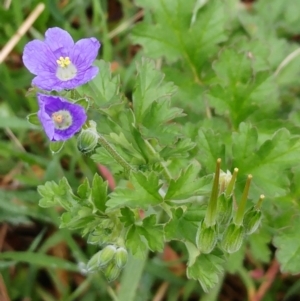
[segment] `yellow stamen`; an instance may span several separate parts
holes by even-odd
[[[71,64],[70,58],[69,57],[65,57],[64,59],[64,57],[60,57],[57,61],[56,59],[57,64],[61,67],[63,68],[66,67]]]
[[[63,121],[63,116],[60,114],[55,114],[55,112],[52,116],[52,119],[57,123],[62,123]]]

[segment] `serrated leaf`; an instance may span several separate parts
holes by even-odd
[[[104,147],[99,147],[96,149],[96,153],[91,156],[91,157],[96,163],[101,164],[110,168],[110,169],[113,174],[116,174],[124,170],[123,169],[123,168],[111,155]]]
[[[121,208],[120,211],[122,215],[120,218],[120,221],[124,223],[125,227],[128,227],[135,223],[135,216],[133,212],[133,211],[128,208],[124,207],[126,208]]]
[[[71,210],[77,203],[78,205],[79,198],[74,195],[72,190],[66,178],[62,178],[57,185],[54,181],[49,181],[44,184],[46,185],[39,185],[37,189],[39,194],[43,197],[40,199],[39,204],[40,206],[45,208],[50,207],[57,205],[61,205],[65,210]]]
[[[257,198],[262,193],[269,197],[282,196],[286,195],[289,185],[289,181],[287,173],[285,170],[297,164],[299,160],[300,142],[297,136],[294,137],[290,135],[289,131],[283,128],[277,131],[272,138],[265,141],[261,146],[257,145],[254,149],[254,142],[257,138],[257,133],[247,126],[241,123],[239,133],[233,133],[233,144],[236,145],[233,149],[233,166],[239,168],[239,173],[243,175],[249,174],[253,174],[253,184],[250,191],[251,195]],[[237,146],[240,141],[245,141],[246,146]],[[248,153],[247,148],[247,144],[251,151]]]
[[[118,76],[112,77],[110,64],[102,60],[93,62],[95,63],[93,64],[99,68],[99,72],[93,80],[88,83],[90,90],[89,88],[88,92],[92,92],[92,97],[96,105],[100,107],[106,107],[114,103],[121,101],[119,93],[120,81]]]
[[[138,70],[137,83],[133,95],[133,108],[137,123],[144,123],[145,118],[147,114],[147,109],[149,111],[154,102],[163,102],[170,99],[170,96],[176,91],[176,87],[171,83],[163,83],[164,75],[160,71],[156,69],[153,61],[144,59],[140,65],[138,65]],[[167,114],[166,118],[169,119],[167,112],[164,112]]]
[[[274,244],[278,249],[276,253],[276,257],[279,262],[281,267],[281,271],[284,272],[295,274],[300,272],[300,251],[299,228],[300,218],[298,217],[293,220],[291,225],[282,230],[278,232],[273,241]]]
[[[153,171],[147,176],[140,172],[131,172],[129,182],[129,187],[118,187],[110,194],[110,198],[106,204],[109,209],[114,209],[122,207],[139,208],[143,208],[145,209],[149,206],[154,206],[160,204],[163,200],[163,199],[159,192],[160,186],[158,177]]]
[[[134,255],[140,258],[144,258],[146,256],[147,252],[147,247],[144,241],[141,239],[140,234],[136,226],[134,224],[129,230],[127,233],[126,238],[126,246],[132,253]]]
[[[188,139],[179,139],[174,145],[170,146],[169,145],[162,149],[159,153],[161,157],[165,159],[176,158],[185,158],[189,156],[189,151],[193,149],[196,145],[191,139],[187,138]]]
[[[163,227],[162,225],[158,225],[156,220],[157,216],[153,214],[147,217],[143,220],[143,224],[142,227],[138,227],[139,234],[145,237],[148,243],[148,247],[149,247],[151,251],[162,251],[164,246],[164,238]]]
[[[176,180],[171,180],[167,193],[164,200],[174,200],[185,199],[197,195],[202,195],[210,192],[211,185],[209,185],[211,182],[211,177],[206,177],[200,178],[199,173],[201,166],[195,162],[188,166],[185,170],[184,169]]]
[[[198,280],[201,286],[206,293],[215,286],[219,281],[219,279],[224,270],[223,267],[225,261],[222,255],[219,251],[214,251],[213,253],[207,254],[202,254],[198,256],[194,263],[187,268],[187,278],[192,279]]]
[[[203,129],[199,130],[198,142],[199,148],[199,159],[200,163],[204,166],[207,173],[212,173],[215,169],[216,162],[218,158],[221,158],[223,163],[225,160],[225,146],[219,134],[214,133],[214,131],[210,129]]]
[[[220,114],[227,114],[229,113],[234,127],[238,127],[240,123],[254,113],[260,116],[264,116],[265,113],[271,114],[279,104],[277,100],[277,87],[272,76],[269,71],[253,71],[252,63],[247,53],[239,53],[231,49],[224,49],[221,53],[218,59],[213,66],[217,76],[218,84],[212,86],[208,94],[209,101],[216,109]]]
[[[218,1],[211,1],[206,5],[198,9],[197,19],[193,13],[195,1],[191,0],[184,1],[178,0],[137,1],[136,2],[142,6],[149,8],[153,13],[154,24],[144,21],[134,27],[133,32],[133,36],[134,42],[143,45],[146,54],[153,58],[164,57],[170,62],[183,58],[186,64],[196,73],[208,59],[217,49],[217,44],[225,40],[224,21],[225,18],[223,5]]]
[[[104,213],[106,209],[107,191],[108,184],[107,181],[103,181],[102,177],[97,174],[95,174],[93,179],[91,191],[91,196],[90,200],[93,205],[94,209],[94,211],[98,209],[100,212]]]
[[[197,233],[198,225],[186,218],[182,208],[178,208],[176,209],[172,209],[172,217],[170,220],[164,227],[165,236],[167,241],[176,240],[185,241],[187,240],[193,243],[195,243],[196,233]]]
[[[88,198],[90,194],[90,187],[89,182],[87,178],[85,178],[82,184],[78,187],[77,192],[77,193],[80,198],[85,200],[88,199]]]

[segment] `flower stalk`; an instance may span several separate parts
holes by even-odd
[[[98,138],[99,143],[103,146],[118,163],[122,166],[123,166],[126,171],[130,171],[130,170],[134,171],[135,169],[119,154],[118,153],[108,141],[102,135],[98,133],[99,137]]]

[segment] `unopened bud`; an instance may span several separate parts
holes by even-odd
[[[106,268],[105,266],[104,274],[108,282],[114,281],[119,275],[121,271],[121,269],[114,263],[116,262],[110,262],[110,263]]]
[[[206,226],[204,221],[202,223],[198,230],[197,234],[196,243],[198,248],[202,253],[207,254],[211,252],[214,248],[217,242],[217,236],[216,225],[212,226]]]
[[[221,246],[225,252],[229,253],[233,253],[238,251],[242,245],[245,233],[244,227],[241,225],[237,225],[233,223],[229,225],[227,229],[225,231],[221,242]]]
[[[85,153],[85,154],[93,151],[97,145],[98,143],[98,134],[96,128],[96,124],[94,121],[90,121],[89,123],[91,127],[90,127],[86,129],[82,129],[77,139],[77,146],[80,152]]]
[[[232,216],[233,203],[232,198],[226,198],[225,194],[223,193],[219,196],[218,200],[217,209],[217,221],[218,225],[227,225],[230,220]]]
[[[249,235],[255,232],[259,226],[262,218],[262,214],[260,210],[258,210],[253,207],[245,213],[243,224],[244,225],[245,231],[246,234]]]
[[[88,272],[93,272],[99,269],[99,254],[102,252],[100,251],[98,252],[94,255],[92,257],[89,261],[87,265],[87,268]]]
[[[117,266],[121,269],[125,266],[128,260],[128,253],[126,249],[122,247],[118,248],[115,254],[114,260],[115,260]]]
[[[99,266],[101,267],[105,266],[109,263],[111,262],[115,255],[116,251],[116,247],[112,245],[107,245],[99,254]]]

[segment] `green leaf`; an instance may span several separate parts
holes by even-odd
[[[45,254],[30,252],[22,252],[18,251],[20,252],[4,252],[0,253],[0,259],[2,260],[6,259],[7,260],[12,260],[18,262],[23,262],[45,268],[60,269],[68,271],[77,272],[79,272],[79,267],[75,264],[67,261],[61,258],[56,257],[47,255]]]
[[[206,173],[212,173],[215,169],[217,159],[220,158],[222,159],[222,162],[225,162],[225,146],[223,140],[222,138],[221,140],[220,134],[214,133],[214,131],[210,129],[201,129],[200,131],[199,129],[198,143],[201,155],[200,154],[199,159],[201,163],[205,169]]]
[[[162,251],[164,246],[164,238],[163,227],[162,225],[158,225],[156,219],[157,219],[156,215],[150,215],[144,219],[141,226],[137,225],[132,225],[129,230],[126,237],[126,246],[131,249],[132,253],[142,258],[145,254],[148,247],[151,251]]]
[[[209,193],[211,189],[211,177],[207,176],[207,177],[199,178],[199,173],[201,166],[195,162],[188,166],[185,170],[184,169],[176,180],[171,180],[167,193],[164,200],[176,200],[185,199],[197,195],[201,195]]]
[[[261,227],[258,231],[254,233],[248,238],[250,246],[251,255],[257,260],[266,264],[270,262],[271,260],[271,251],[269,247],[269,245],[271,242],[272,238],[271,234],[265,227]]]
[[[123,169],[123,168],[111,155],[104,147],[99,147],[96,149],[96,153],[91,156],[91,157],[96,163],[101,164],[105,166],[109,167],[109,168],[113,174],[116,174],[124,170]]]
[[[288,130],[284,129],[284,128],[277,131],[272,138],[265,141],[261,146],[255,145],[255,142],[258,138],[257,131],[250,126],[249,125],[241,124],[238,133],[233,133],[232,137],[233,143],[233,166],[239,168],[239,175],[253,174],[253,178],[250,192],[251,196],[257,198],[262,193],[269,197],[282,196],[286,195],[289,185],[288,174],[286,170],[297,164],[299,160],[300,142],[298,136],[291,136]],[[240,143],[245,143],[245,145],[240,145]]]
[[[217,80],[218,84],[212,86],[208,94],[210,102],[220,114],[226,114],[230,113],[231,121],[236,129],[240,123],[251,115],[255,113],[259,120],[267,114],[269,115],[278,107],[279,103],[277,100],[277,87],[273,77],[269,71],[257,71],[253,70],[251,60],[246,52],[240,53],[230,49],[224,49],[221,53],[218,60],[213,66],[217,76]]]
[[[154,23],[145,21],[135,26],[133,30],[133,42],[143,45],[146,54],[153,58],[165,57],[170,62],[176,61],[180,58],[184,59],[185,64],[190,67],[193,72],[196,76],[197,71],[201,70],[202,65],[217,51],[217,44],[225,40],[224,21],[225,23],[224,6],[218,1],[211,1],[203,7],[199,8],[196,20],[193,11],[195,0],[180,1],[182,0],[164,0],[150,1],[138,0],[137,4],[150,9],[153,15]]]
[[[296,216],[291,222],[290,226],[278,232],[273,241],[274,244],[278,249],[276,253],[276,257],[280,264],[282,272],[293,273],[291,274],[296,274],[300,272],[300,253],[299,226],[300,218]]]
[[[123,222],[125,227],[128,227],[135,223],[135,216],[133,212],[133,211],[126,207],[120,209],[122,216],[120,217],[120,221]]]
[[[37,115],[37,113],[34,113],[27,115],[27,118],[28,122],[32,124],[37,126],[41,126],[41,123]]]
[[[91,198],[90,200],[93,205],[94,209],[94,211],[98,209],[99,211],[104,213],[106,209],[106,205],[105,205],[107,198],[107,191],[108,183],[107,181],[103,181],[102,177],[97,174],[95,174],[93,179],[91,193]]]
[[[118,187],[110,194],[110,198],[106,204],[109,209],[114,209],[127,206],[133,209],[136,208],[143,208],[145,209],[149,206],[154,206],[162,203],[163,199],[159,192],[161,185],[157,176],[153,171],[148,176],[148,177],[141,172],[132,172],[130,176],[129,183],[129,187]]]
[[[185,158],[189,156],[189,151],[193,149],[195,146],[196,145],[191,139],[187,138],[188,139],[179,139],[174,145],[170,146],[169,145],[162,149],[159,153],[161,157],[165,159],[176,158]]]
[[[34,129],[38,129],[38,127],[31,124],[26,120],[25,119],[12,116],[10,117],[1,116],[0,121],[0,127],[1,129],[5,128],[9,128],[12,130],[21,130],[19,129],[25,130]]]
[[[138,227],[139,234],[145,237],[148,243],[148,246],[151,251],[162,251],[164,246],[164,238],[163,227],[162,225],[158,225],[156,220],[157,216],[154,214],[143,219],[143,225],[140,227]]]
[[[186,212],[184,212],[182,208],[178,208],[176,209],[171,209],[172,211],[172,217],[169,221],[164,227],[165,236],[167,241],[176,240],[185,241],[187,240],[193,243],[195,243],[196,233],[197,233],[198,225],[192,221],[191,221],[187,218],[186,217]]]
[[[82,184],[78,187],[77,192],[77,193],[80,198],[85,200],[88,199],[89,196],[91,191],[89,182],[87,178],[85,178]]]
[[[95,63],[93,64],[99,68],[99,72],[97,76],[93,80],[88,83],[89,87],[88,93],[92,92],[92,97],[96,105],[100,107],[107,107],[107,106],[120,101],[120,97],[119,92],[120,83],[119,76],[113,77],[111,73],[111,68],[110,64],[102,60],[93,62]]]
[[[147,247],[144,241],[142,240],[141,239],[139,231],[137,226],[133,225],[129,230],[127,233],[126,238],[126,247],[131,250],[132,254],[138,257],[139,258],[143,258],[146,256],[147,252]]]
[[[144,59],[140,65],[138,65],[138,70],[137,83],[133,95],[133,108],[137,123],[144,123],[144,121],[149,114],[149,109],[151,112],[151,107],[155,101],[157,107],[159,103],[163,103],[170,99],[170,96],[176,91],[176,87],[171,83],[163,83],[164,75],[160,71],[155,68],[154,62],[150,60]],[[156,118],[160,119],[160,122],[167,121],[170,117],[170,113],[164,109],[164,113],[156,113]],[[162,114],[167,116],[158,116]],[[159,108],[155,111],[159,112]],[[155,125],[159,127],[159,124]]]
[[[74,206],[78,204],[79,198],[74,195],[72,190],[66,178],[62,178],[57,185],[54,181],[49,181],[44,184],[46,185],[38,185],[38,192],[42,197],[39,202],[40,206],[45,208],[50,207],[57,205],[61,205],[64,209],[69,210]]]
[[[77,104],[81,106],[87,111],[89,107],[89,101],[87,97],[83,97],[85,98],[81,98],[78,100],[76,100],[75,104]]]
[[[187,271],[187,278],[192,279],[198,280],[201,286],[206,293],[215,286],[219,282],[219,278],[223,271],[223,266],[225,261],[222,255],[219,251],[214,251],[213,253],[207,254],[202,254],[198,256],[196,260],[193,264],[188,266]]]

